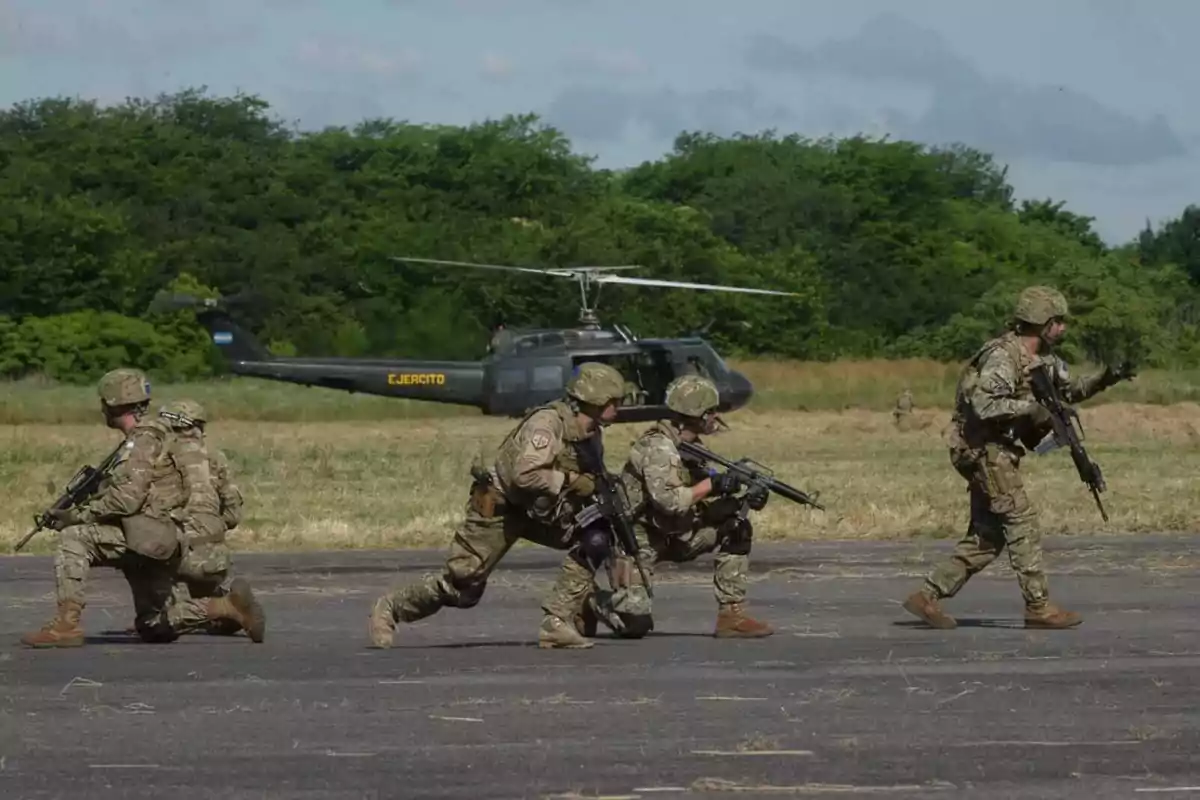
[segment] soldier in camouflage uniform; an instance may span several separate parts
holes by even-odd
[[[254,597],[250,583],[243,578],[228,580],[233,558],[225,536],[240,523],[243,498],[231,475],[227,459],[219,449],[212,447],[205,437],[206,413],[199,403],[186,399],[167,404],[160,409],[159,416],[175,433],[174,460],[186,477],[188,492],[186,504],[171,515],[181,528],[181,555],[169,604],[163,611],[163,624],[176,634],[201,631],[228,636],[244,629],[253,642],[262,642],[265,634],[265,612]]]
[[[82,646],[85,638],[80,619],[85,603],[86,579],[91,566],[107,566],[123,570],[133,595],[138,633],[145,639],[156,641],[171,638],[159,623],[160,611],[169,600],[176,559],[179,553],[179,528],[170,515],[186,501],[185,477],[171,457],[174,436],[169,426],[158,418],[145,416],[150,399],[150,387],[145,375],[138,370],[118,369],[105,374],[97,385],[106,424],[126,436],[120,458],[95,495],[82,506],[54,512],[52,527],[60,532],[60,542],[55,561],[57,615],[39,631],[25,634],[20,641],[31,647]]]
[[[1029,375],[1031,367],[1049,361],[1065,401],[1076,404],[1133,375],[1132,370],[1107,368],[1102,374],[1070,379],[1066,363],[1049,351],[1064,335],[1069,306],[1061,293],[1051,287],[1036,286],[1025,289],[1017,301],[1011,330],[985,344],[969,361],[959,377],[954,411],[948,432],[950,462],[966,481],[970,498],[970,522],[967,532],[948,560],[937,566],[926,579],[922,588],[906,599],[903,608],[936,628],[951,629],[958,623],[941,609],[938,600],[955,596],[968,580],[996,559],[1006,546],[1025,604],[1025,626],[1033,628],[1066,628],[1081,624],[1080,614],[1060,609],[1050,602],[1037,517],[1024,488],[1018,468],[1026,447],[1032,447],[1051,430],[1049,412],[1033,398]]]
[[[539,633],[539,647],[587,648],[593,644],[581,636],[573,623],[592,587],[592,574],[577,556],[572,518],[595,492],[595,479],[580,468],[576,447],[601,434],[602,427],[613,421],[625,388],[622,375],[610,366],[595,362],[582,364],[567,385],[565,398],[531,410],[503,442],[491,470],[477,467],[463,522],[455,533],[442,574],[430,574],[416,584],[392,590],[377,599],[370,614],[369,635],[375,647],[391,647],[395,621],[410,623],[428,617],[444,607],[472,608],[481,600],[489,575],[519,538],[567,552],[563,570],[543,604],[545,615]]]
[[[654,565],[660,561],[686,562],[715,551],[713,586],[718,608],[714,636],[721,638],[756,638],[772,635],[772,627],[746,615],[747,575],[753,528],[747,520],[738,525],[735,516],[742,499],[734,495],[741,487],[735,476],[685,465],[677,448],[680,441],[699,442],[700,436],[716,430],[719,395],[714,382],[697,374],[678,377],[666,390],[665,401],[675,419],[658,421],[635,441],[620,478],[632,516],[642,564],[648,578],[652,578]],[[613,594],[596,591],[581,620],[587,636],[595,632],[594,620],[601,620],[623,638],[640,638],[653,628],[651,602],[638,571],[624,555],[620,557]],[[747,498],[752,509],[764,508],[768,495],[764,489]]]

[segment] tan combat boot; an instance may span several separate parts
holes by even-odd
[[[55,617],[38,631],[25,634],[21,638],[21,642],[27,646],[37,648],[60,647],[75,647],[84,645],[84,633],[80,621],[82,605],[75,601],[68,600],[60,603]]]
[[[387,649],[391,647],[393,642],[394,622],[395,618],[393,605],[390,596],[386,594],[379,597],[374,604],[369,617],[369,626],[368,633],[373,646],[382,649]]]
[[[583,636],[577,628],[554,615],[546,614],[540,626],[538,645],[542,649],[585,649],[593,647],[594,643]]]
[[[745,614],[743,604],[722,604],[719,609],[714,634],[715,638],[760,638],[772,635],[774,631],[769,624],[753,619]]]
[[[244,579],[238,578],[231,582],[229,593],[224,596],[207,599],[207,614],[209,621],[222,620],[233,620],[243,627],[253,642],[261,644],[265,635],[265,612],[254,597],[250,584]]]
[[[934,628],[941,629],[954,629],[958,626],[956,620],[942,611],[937,601],[924,590],[919,590],[908,597],[902,607],[911,614],[922,620]]]
[[[1026,606],[1025,617],[1025,628],[1062,629],[1073,627],[1082,623],[1082,617],[1077,613],[1064,610],[1050,603],[1046,603],[1036,606]]]

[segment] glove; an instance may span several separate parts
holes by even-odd
[[[73,508],[67,509],[53,509],[49,513],[51,520],[49,527],[56,531],[60,531],[67,527],[75,525],[82,524],[84,521],[79,511]]]
[[[590,475],[586,473],[570,473],[568,477],[567,493],[580,496],[592,496],[595,492],[596,486],[594,478]]]
[[[1032,407],[1027,414],[1027,418],[1032,428],[1036,430],[1052,425],[1052,416],[1048,410],[1042,405],[1036,402],[1031,402]]]
[[[714,470],[710,470],[710,478],[713,486],[712,493],[715,496],[728,496],[736,493],[741,485],[740,479],[735,475],[729,472],[718,473]]]
[[[746,495],[745,498],[750,509],[757,511],[762,510],[765,506],[769,498],[769,490],[765,487],[756,487],[749,490]]]
[[[1100,382],[1105,388],[1112,386],[1123,380],[1129,380],[1137,376],[1137,367],[1132,362],[1126,361],[1118,366],[1106,365],[1105,370],[1101,377]]]

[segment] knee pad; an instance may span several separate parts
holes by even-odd
[[[751,523],[747,520],[738,525],[731,524],[721,547],[722,552],[732,555],[749,555],[751,551],[753,530]]]
[[[576,559],[593,571],[608,560],[611,550],[610,542],[611,534],[607,528],[602,526],[591,526],[586,528],[579,534],[578,545],[575,550],[578,554]]]
[[[623,624],[622,630],[617,633],[618,638],[631,639],[641,639],[654,629],[652,616],[647,614],[634,615],[621,613],[619,616]]]
[[[168,625],[160,623],[148,624],[138,620],[135,624],[136,630],[141,640],[146,643],[155,643],[162,644],[174,642],[180,635]]]
[[[486,579],[468,579],[450,584],[451,591],[445,592],[448,606],[463,609],[468,609],[477,605],[482,598],[486,587]]]

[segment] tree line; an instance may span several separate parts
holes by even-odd
[[[1001,330],[1018,289],[1029,283],[1052,283],[1068,294],[1075,316],[1066,355],[1096,361],[1131,358],[1154,367],[1192,366],[1200,362],[1195,309],[1200,292],[1200,208],[1191,207],[1119,247],[1104,244],[1088,219],[1052,199],[1016,202],[1004,167],[978,149],[866,138],[816,139],[768,132],[727,137],[683,131],[663,158],[621,171],[599,169],[560,132],[528,114],[464,126],[415,125],[384,118],[313,132],[294,131],[256,96],[210,97],[201,89],[110,105],[68,98],[35,98],[0,113],[0,377],[46,374],[61,381],[89,381],[117,364],[135,364],[166,380],[201,378],[221,370],[211,343],[190,312],[158,309],[152,302],[162,290],[240,297],[236,318],[278,354],[477,359],[494,325],[572,325],[577,321],[577,288],[570,282],[509,273],[399,264],[390,257],[403,255],[527,266],[640,264],[637,276],[786,290],[798,296],[782,298],[607,285],[599,298],[601,320],[625,323],[641,336],[671,336],[699,330],[726,355],[820,360],[874,357],[965,358],[984,337]]]

